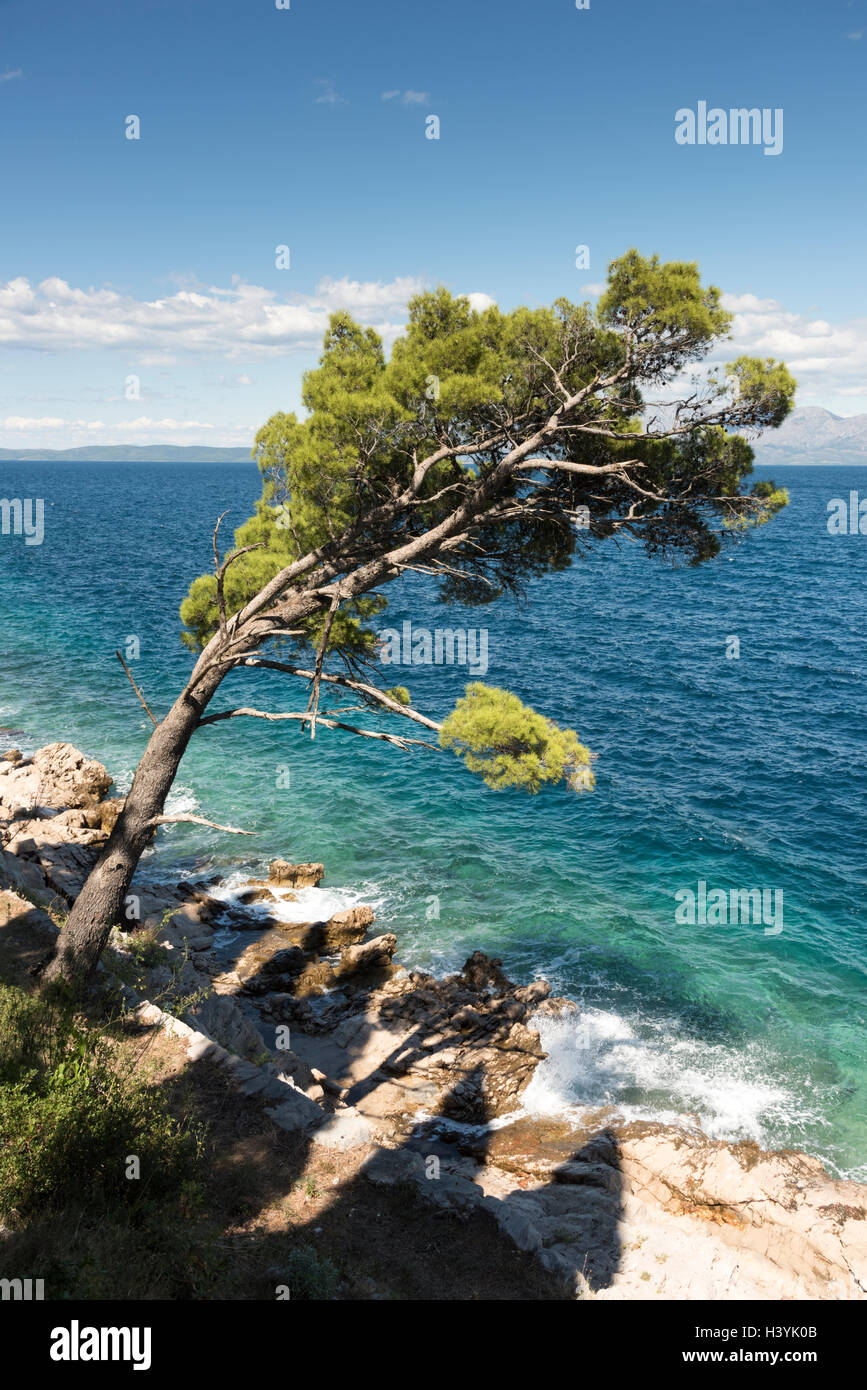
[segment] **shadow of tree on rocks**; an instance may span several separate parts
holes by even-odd
[[[174,1113],[204,1126],[206,1138],[195,1191],[137,1205],[136,1194],[105,1210],[54,1209],[2,1233],[0,1256],[4,1277],[47,1277],[47,1297],[218,1299],[267,1299],[318,1295],[292,1286],[293,1252],[305,1251],[338,1274],[333,1290],[318,1296],[352,1300],[559,1300],[608,1287],[618,1270],[622,1181],[613,1134],[599,1132],[576,1144],[573,1131],[554,1134],[544,1120],[503,1121],[542,1054],[537,1035],[524,1022],[538,1002],[538,991],[515,989],[486,957],[475,956],[460,975],[441,981],[410,975],[372,993],[360,988],[308,1038],[293,1029],[293,1042],[324,1050],[326,1077],[349,1065],[353,1077],[340,1106],[331,1089],[322,1098],[327,1113],[312,1127],[282,1127],[271,1074],[268,1096],[238,1089],[238,1076],[214,1053],[191,1059],[153,1023],[122,1022],[123,1043],[135,1051],[138,1073]],[[44,948],[46,932],[36,932],[20,900],[1,934],[13,953]],[[341,1116],[361,1123],[342,1134]]]
[[[383,989],[357,990],[352,999],[321,1016],[316,1034],[292,1030],[292,1044],[311,1065],[340,1082],[343,1100],[379,1137],[383,1147],[358,1147],[353,1174],[340,1182],[328,1218],[340,1224],[346,1211],[357,1210],[361,1192],[370,1187],[411,1198],[453,1227],[469,1220],[492,1227],[504,1247],[526,1258],[530,1288],[544,1272],[549,1278],[549,1297],[588,1296],[611,1285],[620,1265],[624,1184],[614,1132],[601,1126],[580,1135],[567,1123],[519,1114],[519,1097],[542,1055],[538,1034],[527,1022],[545,995],[542,986],[515,987],[503,974],[499,964],[477,951],[458,974],[439,981],[422,974],[393,980]],[[312,1144],[340,1142],[327,1123]],[[449,1263],[439,1297],[448,1298]],[[312,1237],[322,1227],[311,1222],[307,1234]]]

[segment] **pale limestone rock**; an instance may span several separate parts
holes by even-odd
[[[372,1134],[370,1125],[366,1118],[352,1107],[345,1107],[336,1111],[333,1116],[312,1132],[311,1137],[313,1143],[322,1147],[339,1150],[346,1150],[371,1143]]]
[[[276,859],[270,863],[268,882],[272,884],[287,885],[292,888],[314,886],[318,886],[324,874],[324,865],[320,863],[313,863],[293,864],[281,859]]]
[[[389,933],[373,938],[369,941],[346,947],[342,950],[337,975],[341,977],[361,971],[390,965],[397,943],[396,935]]]
[[[38,867],[30,861],[0,849],[0,887],[12,890],[41,907],[47,908],[55,901],[57,896],[48,883]]]
[[[12,806],[31,814],[38,808],[62,809],[92,807],[103,800],[111,784],[111,778],[102,764],[88,757],[68,743],[55,743],[38,750],[30,759],[23,759],[13,764],[0,783],[0,802],[6,815]]]

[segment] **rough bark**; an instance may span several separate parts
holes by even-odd
[[[71,984],[82,988],[91,978],[114,925],[123,925],[125,903],[139,859],[155,834],[154,818],[161,814],[184,753],[204,711],[228,668],[211,670],[191,695],[188,688],[177,700],[166,717],[156,726],[136,771],[130,791],[105,848],[77,897],[58,941],[57,953],[46,972],[46,979],[60,975]]]

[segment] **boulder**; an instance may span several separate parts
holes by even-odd
[[[277,992],[266,995],[257,1005],[260,1016],[275,1023],[285,1023],[308,1027],[314,1018],[312,1008],[307,999],[298,998],[292,994],[284,992]]]
[[[609,1188],[612,1180],[599,1174],[605,1171],[616,1176],[619,1162],[617,1147],[611,1127],[618,1122],[617,1112],[610,1108],[584,1112],[580,1125],[570,1120],[545,1118],[537,1115],[523,1116],[498,1129],[472,1132],[458,1137],[458,1146],[463,1153],[506,1172],[548,1183],[574,1184],[585,1182]]]
[[[21,758],[11,763],[11,770],[0,780],[0,799],[5,807],[26,807],[31,813],[39,808],[61,809],[93,807],[103,800],[111,784],[111,778],[103,765],[85,755],[68,743],[54,743],[39,750],[29,759]]]
[[[275,859],[269,866],[269,883],[288,886],[293,888],[300,887],[318,886],[324,875],[324,865],[320,863],[309,863],[293,864],[281,859]]]
[[[207,909],[198,904],[190,904],[182,909],[172,913],[170,921],[161,927],[160,934],[162,939],[177,949],[185,948],[195,952],[209,950],[213,944],[214,932],[207,919]]]
[[[544,1057],[538,1032],[526,1025],[544,985],[520,991],[505,978],[498,965],[477,952],[461,973],[441,980],[420,972],[393,976],[383,987],[356,993],[318,1014],[316,1032],[326,1031],[331,1044],[340,1050],[328,1063],[328,1075],[347,1092],[347,1100],[371,1116],[410,1115],[424,1108],[473,1125],[515,1111],[539,1061]],[[363,958],[366,948],[375,947],[378,957],[391,959],[392,939],[350,947],[350,960]],[[492,981],[499,993],[490,993]]]
[[[293,1051],[285,1049],[279,1052],[279,1068],[278,1079],[289,1082],[294,1086],[303,1090],[309,1095],[318,1084],[318,1079],[308,1064]]]
[[[46,913],[15,892],[0,887],[0,976],[8,983],[17,983],[30,990],[33,984],[33,973],[45,964],[53,952],[58,937],[58,928]]]
[[[97,859],[98,851],[76,843],[59,842],[38,844],[38,863],[43,875],[52,889],[61,896],[71,902],[77,896]]]
[[[90,807],[103,800],[113,782],[105,767],[97,760],[88,758],[69,744],[57,743],[38,750],[34,755],[33,762],[45,782],[49,784],[51,793],[48,799],[42,798],[44,804],[66,807]]]
[[[255,943],[243,953],[236,966],[236,972],[246,993],[258,995],[267,993],[273,990],[285,990],[301,973],[307,964],[307,956],[296,946],[283,946],[276,951],[271,949],[273,933],[268,933],[267,938]]]
[[[260,903],[278,903],[281,899],[266,886],[248,887],[237,894],[238,901],[245,905]],[[285,894],[283,899],[295,900],[295,894]]]
[[[390,966],[397,943],[397,937],[390,933],[378,936],[366,942],[346,947],[342,950],[337,973],[340,977],[357,972]]]
[[[0,888],[9,889],[31,902],[43,908],[49,907],[57,896],[47,882],[37,865],[26,859],[0,850]]]
[[[461,975],[468,988],[479,991],[483,990],[503,994],[515,988],[510,983],[502,970],[502,961],[498,958],[491,958],[478,949],[467,960],[462,970]]]
[[[544,1057],[538,1033],[516,1022],[502,1045],[481,1048],[472,1044],[459,1053],[448,1068],[449,1088],[442,1105],[442,1114],[467,1123],[482,1123],[516,1109],[522,1093],[531,1080],[537,1065]]]
[[[375,920],[375,914],[370,907],[361,906],[339,911],[326,921],[299,923],[287,923],[271,918],[274,927],[283,933],[286,939],[312,957],[334,954],[346,947],[361,942],[368,928]],[[261,926],[261,919],[255,925]]]
[[[276,1106],[266,1107],[266,1113],[282,1128],[290,1132],[303,1131],[322,1123],[323,1110],[301,1090],[288,1086],[284,1090],[284,1096]]]
[[[322,1147],[338,1150],[345,1150],[369,1145],[372,1138],[371,1129],[367,1120],[352,1107],[345,1107],[338,1110],[328,1119],[312,1131],[311,1138],[313,1143]]]
[[[301,999],[318,995],[333,988],[336,982],[335,972],[328,962],[315,962],[307,964],[295,979],[292,986],[295,994]]]
[[[562,997],[544,998],[539,1004],[536,1012],[542,1015],[557,1018],[574,1015],[579,1012],[579,1006],[575,1001]]]
[[[85,809],[84,822],[89,829],[99,832],[101,838],[108,839],[122,809],[124,804],[124,798],[115,798],[101,802],[96,806]]]
[[[335,913],[327,922],[313,925],[321,927],[321,950],[328,953],[360,941],[368,927],[376,920],[373,909],[368,906],[356,906]]]
[[[514,990],[515,999],[533,1009],[537,1008],[547,1000],[551,992],[551,986],[549,982],[543,979],[533,980],[529,985]]]

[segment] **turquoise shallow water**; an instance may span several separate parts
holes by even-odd
[[[295,729],[245,721],[201,731],[184,760],[171,805],[257,829],[256,840],[242,841],[194,826],[166,829],[144,872],[221,870],[260,866],[275,855],[326,862],[326,883],[342,901],[374,901],[382,928],[397,931],[401,960],[439,969],[458,964],[475,946],[496,952],[522,981],[542,972],[583,1005],[579,1020],[545,1028],[550,1057],[532,1086],[531,1107],[615,1103],[628,1115],[698,1114],[711,1134],[803,1147],[836,1169],[867,1176],[864,815],[867,538],[827,534],[827,502],[867,484],[865,469],[775,469],[793,501],[777,522],[701,571],[671,571],[630,548],[600,550],[591,560],[534,586],[528,609],[505,604],[461,614],[436,608],[421,578],[394,590],[387,625],[487,627],[490,683],[508,685],[537,708],[572,725],[598,755],[596,792],[583,798],[558,790],[533,797],[488,791],[445,754],[405,754],[322,729],[313,745]],[[20,537],[0,536],[0,719],[2,744],[27,748],[65,737],[105,762],[125,787],[150,727],[112,653],[132,634],[141,640],[135,675],[153,708],[163,711],[182,683],[190,660],[177,638],[177,607],[191,577],[210,565],[210,533],[217,514],[229,507],[228,525],[242,521],[259,490],[253,465],[26,464],[0,464],[0,496],[45,498],[46,541],[28,548]],[[784,930],[767,936],[762,923],[680,924],[674,894],[701,881],[710,888],[781,890]],[[385,683],[407,682],[420,709],[443,715],[461,691],[466,674],[453,666],[385,671]],[[214,707],[242,701],[273,709],[300,708],[279,676],[231,676]],[[740,659],[724,655],[731,635],[740,639]]]

